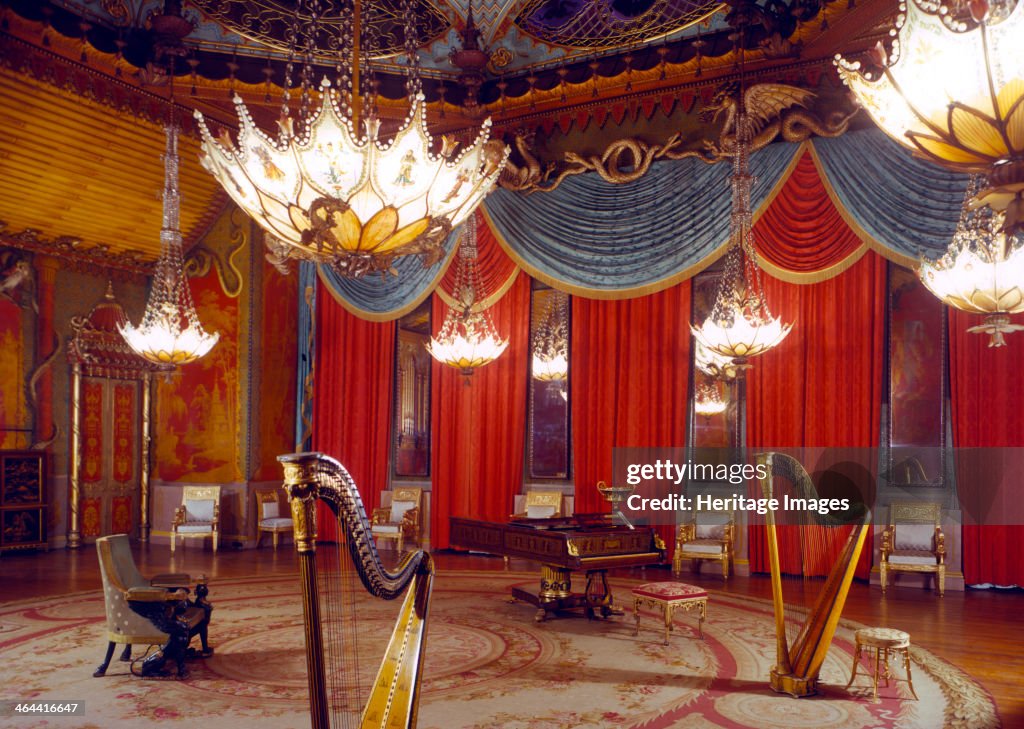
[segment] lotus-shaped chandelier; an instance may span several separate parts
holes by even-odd
[[[723,380],[731,380],[735,378],[738,371],[732,360],[708,349],[698,339],[695,349],[695,365],[698,371],[710,377]]]
[[[757,264],[753,236],[750,197],[753,178],[749,171],[751,124],[741,102],[736,120],[737,142],[731,179],[732,209],[730,224],[730,247],[711,313],[700,327],[690,326],[699,346],[731,363],[734,368],[747,367],[750,358],[760,355],[779,344],[789,334],[792,324],[785,324],[771,314],[764,295],[761,273]]]
[[[865,62],[836,58],[839,74],[877,124],[895,140],[939,164],[953,170],[987,175],[987,186],[978,193],[973,205],[987,205],[1003,213],[1002,226],[1009,233],[1024,229],[1024,6],[1024,0],[962,0],[948,4],[927,0],[909,0],[901,4],[889,54],[880,44]]]
[[[1000,347],[1006,344],[1004,335],[1024,328],[1010,321],[1008,314],[1024,312],[1024,234],[1008,234],[1002,230],[1002,215],[987,208],[970,211],[970,201],[976,189],[975,181],[968,190],[954,237],[946,253],[935,261],[922,257],[918,274],[926,287],[946,304],[967,312],[986,315],[983,323],[967,331],[990,334],[989,347]]]
[[[180,198],[178,182],[179,158],[177,148],[178,129],[172,122],[166,127],[165,176],[163,199],[163,223],[161,233],[161,254],[158,260],[142,321],[137,327],[126,321],[118,325],[119,331],[131,348],[148,361],[169,367],[190,363],[206,355],[219,339],[219,334],[206,332],[199,321],[183,266],[182,239],[179,222],[180,212]]]
[[[431,338],[426,347],[431,356],[441,363],[460,370],[463,375],[470,376],[476,369],[492,362],[502,354],[508,345],[508,340],[499,336],[487,311],[482,304],[482,285],[477,266],[476,223],[475,216],[471,216],[465,224],[457,255],[454,294],[459,306],[450,308],[437,336]]]
[[[568,333],[567,294],[559,291],[552,291],[549,306],[537,331],[533,346],[531,372],[534,379],[545,382],[563,382],[568,377]]]
[[[327,264],[345,277],[359,277],[372,272],[397,274],[393,262],[402,256],[419,255],[428,267],[444,256],[444,243],[453,228],[466,220],[495,184],[508,155],[508,146],[489,138],[490,120],[485,120],[475,141],[456,155],[456,145],[446,137],[438,151],[426,127],[425,104],[418,73],[415,28],[411,4],[404,3],[406,54],[410,64],[407,85],[410,110],[390,142],[382,139],[372,100],[373,79],[363,78],[362,122],[357,122],[360,107],[359,56],[369,65],[368,50],[360,51],[359,3],[340,2],[338,36],[325,36],[330,26],[319,22],[318,0],[300,0],[296,6],[291,58],[306,59],[302,74],[302,108],[296,118],[287,110],[292,61],[288,66],[279,136],[275,140],[257,128],[242,99],[235,97],[240,126],[236,143],[226,132],[214,138],[199,112],[195,112],[202,139],[202,165],[216,177],[233,201],[296,258]],[[314,59],[328,48],[339,48],[338,57],[349,60],[351,68],[339,63],[337,89],[326,77],[319,86],[319,109],[312,111],[316,90],[309,88]]]
[[[723,413],[727,408],[727,403],[723,398],[721,393],[719,384],[716,382],[698,384],[695,400],[694,409],[696,414],[708,418]]]

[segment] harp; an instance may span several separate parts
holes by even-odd
[[[833,638],[866,537],[870,520],[870,510],[864,507],[825,583],[793,644],[789,644],[785,627],[785,613],[775,518],[771,509],[766,515],[768,553],[770,564],[777,646],[777,661],[770,674],[771,687],[774,691],[800,697],[815,694],[819,673]],[[760,481],[763,498],[777,498],[774,480],[778,476],[790,482],[798,498],[818,498],[816,487],[799,461],[785,453],[759,453],[756,461],[767,469],[758,469],[758,473],[767,473]]]
[[[284,468],[284,484],[291,507],[301,580],[312,729],[346,726],[386,729],[412,729],[416,724],[428,607],[434,570],[430,555],[423,550],[405,555],[394,572],[384,569],[370,533],[370,526],[358,491],[350,475],[338,461],[317,452],[278,456]],[[346,569],[355,588],[353,569],[366,592],[385,601],[397,598],[409,587],[365,707],[359,711],[360,687],[352,685],[359,673],[354,654],[356,637],[354,616],[341,614],[355,609],[355,589],[344,590]],[[317,544],[316,521],[318,502],[326,505],[337,520],[337,542]]]

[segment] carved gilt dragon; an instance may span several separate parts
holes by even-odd
[[[609,183],[620,184],[632,182],[647,173],[652,162],[659,159],[678,159],[696,157],[709,164],[731,159],[735,149],[735,123],[739,105],[739,86],[733,82],[720,89],[700,113],[701,121],[709,124],[726,115],[717,139],[705,141],[702,149],[681,149],[680,133],[673,134],[664,144],[651,145],[637,139],[627,138],[612,142],[600,155],[582,156],[573,152],[567,152],[562,163],[541,163],[532,151],[532,135],[515,135],[515,146],[525,164],[521,166],[508,160],[498,183],[508,189],[529,193],[555,190],[567,177],[593,170]],[[824,120],[805,107],[816,96],[814,92],[790,85],[766,83],[752,86],[744,93],[744,104],[755,129],[752,150],[760,149],[779,137],[788,142],[802,142],[811,136],[836,137],[846,132],[851,118],[856,112],[832,112]]]

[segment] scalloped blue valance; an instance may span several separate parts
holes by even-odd
[[[528,195],[497,188],[484,202],[484,213],[508,254],[531,275],[565,291],[584,296],[618,298],[645,294],[673,285],[707,266],[728,240],[730,206],[729,163],[709,165],[695,158],[655,162],[646,176],[624,186],[607,183],[594,172],[567,178],[556,190]],[[968,178],[920,160],[877,129],[848,133],[836,139],[814,138],[810,145],[832,198],[860,238],[887,257],[907,265],[924,252],[934,255],[944,250],[955,228]],[[446,242],[447,258],[426,270],[415,257],[397,261],[398,277],[344,279],[322,266],[319,275],[333,295],[351,312],[365,319],[392,320],[417,306],[437,284],[454,251],[458,230]],[[807,145],[778,143],[753,153],[750,166],[757,179],[752,193],[754,210],[762,206]]]
[[[592,172],[568,178],[552,192],[527,195],[498,188],[483,203],[489,220],[509,253],[526,271],[561,289],[586,296],[631,290],[639,294],[664,288],[697,272],[728,239],[731,201],[729,180],[730,164],[707,164],[695,158],[655,162],[646,176],[626,185],[611,184]],[[775,144],[753,153],[750,166],[757,179],[752,192],[752,205],[759,206],[781,178],[801,146],[797,144]]]
[[[370,275],[356,279],[342,277],[327,266],[319,266],[319,277],[343,307],[355,315],[365,319],[383,321],[396,319],[413,309],[428,296],[441,279],[452,259],[461,229],[460,225],[450,233],[444,244],[445,256],[431,267],[424,268],[419,256],[406,256],[395,261],[394,267],[399,272],[397,276]]]
[[[969,177],[948,171],[934,164],[913,157],[911,152],[876,128],[846,134],[835,139],[815,138],[813,144],[823,175],[831,186],[839,203],[853,219],[860,235],[867,234],[881,246],[896,254],[887,257],[897,259],[917,259],[921,253],[937,256],[946,249],[954,233]]]

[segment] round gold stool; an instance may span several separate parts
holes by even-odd
[[[864,650],[869,650],[869,660],[873,652],[872,688],[873,692],[872,697],[874,701],[878,701],[878,679],[883,679],[887,688],[890,681],[906,681],[915,700],[919,699],[913,687],[909,652],[910,636],[906,632],[889,628],[865,628],[855,632],[855,649],[851,676],[846,688],[851,686],[858,672],[861,657]],[[897,678],[891,671],[889,661],[891,656],[901,656],[906,673],[906,679]]]

